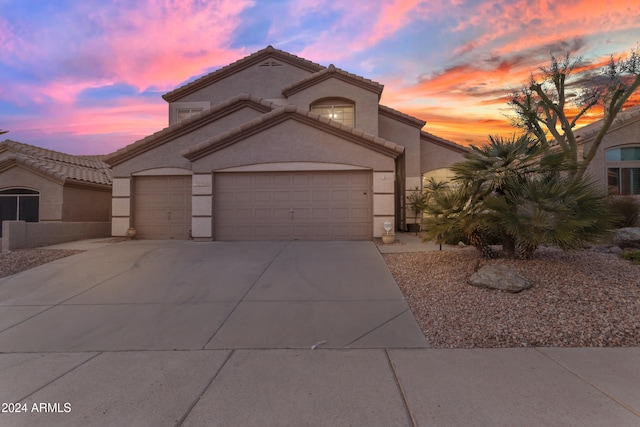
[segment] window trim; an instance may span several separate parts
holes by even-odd
[[[622,146],[611,147],[604,150],[605,180],[607,191],[611,195],[640,195],[640,145],[636,144],[626,144]],[[638,158],[624,159],[621,152],[626,149],[634,149],[632,154],[638,156]],[[611,160],[612,155],[607,155],[615,151],[620,151],[615,160]]]
[[[350,127],[355,128],[356,126],[356,104],[354,101],[347,98],[339,97],[327,97],[316,100],[309,105],[309,111],[318,114],[323,117],[329,118],[331,120],[336,121]],[[336,119],[332,113],[328,116],[313,110],[317,108],[327,108],[327,107],[331,108],[332,112],[334,108],[338,108],[351,107],[351,123],[345,123],[348,121]]]

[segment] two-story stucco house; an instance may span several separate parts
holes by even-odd
[[[384,233],[383,224],[390,221],[396,229],[403,229],[413,214],[405,212],[405,192],[421,186],[423,173],[447,167],[462,158],[465,148],[422,131],[425,122],[380,104],[383,85],[331,66],[325,67],[270,46],[163,95],[169,106],[169,127],[110,154],[105,160],[113,168],[112,234],[123,237],[132,226],[141,238],[212,240],[259,240],[288,239],[315,240],[369,240]]]

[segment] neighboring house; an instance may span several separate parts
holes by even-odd
[[[101,156],[76,156],[53,151],[9,140],[0,142],[0,221],[24,221],[28,223],[105,223],[110,221],[111,198],[111,172],[109,166],[101,160]],[[39,233],[47,233],[54,230],[50,227],[39,227]],[[32,235],[33,244],[52,241],[47,239],[37,239]],[[63,238],[59,226],[55,232],[59,238]],[[0,237],[2,237],[2,229],[0,225]],[[64,231],[72,237],[73,233]]]
[[[115,152],[104,158],[113,168],[112,234],[123,237],[132,226],[140,238],[214,240],[267,240],[278,239],[325,240],[369,240],[384,233],[383,224],[390,221],[398,230],[406,227],[405,196],[407,191],[422,185],[423,174],[446,167],[462,158],[465,148],[422,131],[424,121],[379,104],[383,88],[381,84],[331,66],[325,67],[270,46],[170,92],[162,96],[169,104],[169,127]]]
[[[592,177],[610,194],[617,195],[629,195],[640,196],[640,105],[620,112],[602,141],[600,148],[588,167],[587,172]],[[582,143],[585,151],[589,149],[590,145],[602,126],[602,119],[574,131],[580,144]]]

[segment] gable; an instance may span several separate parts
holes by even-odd
[[[164,167],[168,166],[188,168],[188,163],[177,153],[198,142],[233,128],[273,109],[275,105],[262,99],[246,94],[239,94],[193,117],[170,126],[154,134],[144,138],[116,151],[105,158],[105,162],[113,166],[117,166],[129,161],[127,168],[138,170],[156,167]]]
[[[324,68],[320,65],[272,47],[268,47],[187,84],[164,95],[164,99],[169,102],[183,101],[210,101],[214,104],[241,92],[248,92],[259,97],[269,99],[282,98],[282,91],[284,87]]]
[[[330,135],[363,147],[367,150],[377,152],[394,159],[404,151],[403,147],[391,142],[374,136],[319,116],[306,110],[289,105],[263,115],[241,126],[196,145],[182,152],[183,156],[192,161],[205,157],[257,134],[264,135],[267,130],[284,122],[296,122],[300,125],[295,126],[289,133],[282,131],[271,134],[272,141],[302,141],[300,134],[322,135],[326,140]],[[258,152],[266,152],[270,149],[269,140],[265,140],[264,145]],[[314,128],[318,132],[307,132],[308,128]],[[292,147],[296,152],[298,147]]]

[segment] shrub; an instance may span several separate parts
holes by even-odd
[[[620,254],[621,258],[631,261],[635,264],[640,265],[640,249],[633,249],[635,250],[626,251]]]
[[[632,196],[610,196],[609,201],[609,206],[614,218],[614,227],[617,228],[634,227],[637,223],[640,216],[640,205],[636,199]]]

